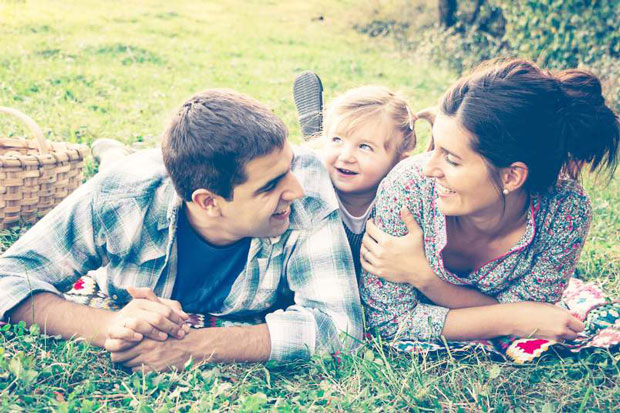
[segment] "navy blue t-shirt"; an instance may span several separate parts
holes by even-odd
[[[186,215],[185,209],[180,211],[177,233],[177,252],[178,264],[177,275],[172,294],[172,299],[179,301],[186,312],[199,313],[219,312],[223,302],[230,292],[232,285],[243,270],[247,261],[251,238],[244,238],[230,245],[219,247],[210,244],[198,235],[191,226]]]

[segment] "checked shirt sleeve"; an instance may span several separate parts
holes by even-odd
[[[272,349],[270,359],[277,360],[289,360],[309,357],[319,351],[335,352],[352,348],[360,342],[362,334],[362,313],[357,284],[351,255],[338,211],[336,209],[307,234],[302,234],[286,266],[286,274],[288,285],[294,296],[294,304],[285,310],[279,310],[266,316],[266,321],[270,332]]]
[[[91,180],[82,186],[68,197],[29,230],[0,257],[0,318],[5,319],[8,311],[36,292],[48,292],[57,294],[69,288],[78,278],[89,270],[101,266],[100,248],[96,246],[93,213],[93,184]]]

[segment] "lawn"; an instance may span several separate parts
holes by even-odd
[[[433,103],[458,75],[400,52],[390,39],[367,38],[353,29],[359,2],[322,0],[292,1],[223,0],[206,2],[120,1],[0,0],[0,105],[18,108],[32,116],[44,129],[49,139],[89,143],[99,137],[112,137],[129,143],[141,141],[147,146],[155,146],[170,114],[189,96],[204,88],[227,87],[247,93],[269,105],[289,126],[292,141],[301,141],[291,94],[294,74],[309,68],[323,76],[327,99],[354,86],[379,83],[400,91],[416,110]],[[79,411],[137,410],[142,411],[200,410],[255,410],[294,411],[319,410],[388,411],[404,409],[426,411],[594,410],[611,411],[620,404],[618,379],[620,355],[602,351],[569,358],[548,357],[535,364],[523,366],[495,360],[480,352],[457,358],[447,355],[412,358],[383,351],[377,343],[368,343],[354,355],[320,356],[308,362],[218,366],[189,364],[184,371],[155,375],[130,374],[112,365],[107,354],[77,340],[65,341],[43,336],[35,329],[16,325],[0,334],[0,411],[42,410]],[[597,281],[616,296],[620,293],[620,183],[618,175],[610,184],[587,178],[585,183],[594,204],[595,219],[578,268],[579,277]],[[26,130],[3,115],[0,119],[0,136],[22,136]],[[7,248],[23,228],[0,232],[1,251]]]

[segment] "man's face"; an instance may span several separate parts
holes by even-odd
[[[304,196],[304,191],[296,177],[292,174],[293,150],[286,142],[282,149],[275,149],[272,153],[252,160],[246,164],[245,169],[247,180],[242,184],[236,186],[233,191],[233,199],[229,201],[224,201],[220,203],[221,215],[229,233],[238,239],[246,237],[271,237],[281,235],[288,228],[291,202]]]

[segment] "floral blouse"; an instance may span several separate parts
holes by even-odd
[[[575,180],[560,180],[556,186],[547,192],[531,196],[526,231],[519,241],[505,254],[487,262],[469,274],[459,276],[445,268],[441,253],[447,243],[445,217],[440,211],[436,202],[435,179],[424,176],[422,169],[430,154],[422,154],[405,160],[398,164],[382,182],[377,196],[375,222],[378,228],[391,235],[402,236],[407,233],[406,227],[400,218],[400,211],[406,205],[423,231],[425,255],[435,274],[444,280],[453,284],[474,287],[501,302],[534,301],[543,302],[558,302],[574,270],[589,229],[592,215],[591,205],[581,186]],[[360,290],[366,313],[368,327],[378,332],[383,338],[406,340],[434,340],[439,338],[449,309],[433,305],[422,294],[409,284],[402,284],[385,281],[366,271],[362,271]]]

